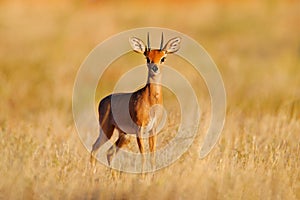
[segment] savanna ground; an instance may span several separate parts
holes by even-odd
[[[296,1],[255,1],[240,3],[232,1],[205,2],[153,1],[136,1],[129,4],[124,1],[109,1],[42,2],[0,1],[0,8],[0,156],[0,199],[71,199],[76,198],[143,199],[300,199],[300,13],[300,4]],[[203,161],[198,158],[199,148],[209,121],[209,99],[205,87],[196,91],[202,106],[203,112],[197,138],[189,150],[176,162],[169,167],[158,171],[144,180],[137,175],[123,173],[115,180],[107,168],[98,163],[96,174],[91,170],[89,164],[89,154],[78,138],[72,115],[72,90],[77,71],[86,56],[97,44],[114,34],[134,27],[157,26],[178,30],[196,39],[210,54],[218,66],[224,80],[227,94],[227,113],[225,127],[219,142],[210,154]],[[112,78],[102,86],[103,95],[109,93],[114,83],[123,72],[117,69],[109,72]],[[194,73],[184,70],[187,75]]]

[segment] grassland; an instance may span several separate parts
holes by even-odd
[[[239,3],[231,2],[198,3],[193,1],[184,4],[176,1],[158,2],[145,2],[135,1],[130,4],[119,1],[103,2],[105,1],[43,2],[0,1],[0,147],[0,199],[131,199],[300,199],[300,25],[300,4],[295,1],[259,1]],[[158,26],[178,30],[194,38],[205,47],[219,67],[224,80],[227,93],[227,115],[224,130],[220,140],[209,156],[202,160],[198,159],[199,148],[208,124],[209,110],[208,94],[204,87],[197,90],[200,103],[204,106],[198,135],[193,145],[176,163],[149,176],[144,181],[140,176],[122,173],[116,180],[107,168],[99,164],[95,173],[90,169],[88,153],[78,138],[72,115],[72,90],[77,71],[83,60],[96,45],[110,36],[126,29],[146,26]],[[109,72],[112,78],[110,83],[104,80],[103,91],[108,93],[113,83],[122,74],[117,69]],[[186,71],[187,76],[193,73]]]

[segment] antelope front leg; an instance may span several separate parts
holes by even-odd
[[[141,172],[143,175],[144,171],[145,159],[144,148],[144,144],[142,136],[143,132],[143,127],[141,127],[138,135],[137,136],[137,141],[140,152],[142,156],[142,161]]]
[[[149,147],[151,154],[151,162],[152,170],[156,169],[155,168],[155,157],[156,141],[156,136],[153,130],[151,137],[150,135],[149,140]]]

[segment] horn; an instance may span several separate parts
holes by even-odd
[[[150,50],[150,45],[149,32],[147,34],[147,47],[148,45],[147,49]]]
[[[162,31],[161,39],[160,50],[164,49],[163,48],[163,46],[164,40],[163,33]]]

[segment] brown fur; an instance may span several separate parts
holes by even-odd
[[[119,136],[115,144],[108,150],[107,155],[108,164],[110,165],[112,158],[118,151],[121,147],[127,143],[125,131],[118,125],[125,125],[131,127],[137,137],[137,142],[140,152],[142,155],[142,173],[143,171],[145,161],[143,135],[146,131],[150,131],[149,142],[149,148],[152,155],[151,162],[153,168],[155,163],[156,133],[158,122],[162,114],[161,110],[153,106],[156,105],[162,105],[163,103],[161,81],[161,68],[160,64],[162,64],[167,54],[176,52],[179,48],[181,38],[177,37],[169,40],[166,44],[164,48],[151,50],[149,42],[149,34],[148,36],[148,48],[143,42],[143,41],[135,37],[130,38],[130,43],[134,51],[143,54],[147,58],[148,76],[146,85],[142,88],[132,93],[116,94],[112,94],[101,100],[98,110],[99,114],[99,118],[100,132],[99,136],[93,145],[91,153],[91,162],[94,166],[96,152],[105,142],[111,138],[115,129],[119,131]],[[113,116],[112,108],[112,100],[115,96],[114,102],[116,106],[113,109],[117,109],[115,113],[118,116]],[[122,118],[123,115],[128,115],[129,112],[131,120],[128,121],[126,117]],[[123,111],[127,106],[129,110],[127,113]],[[124,121],[116,122],[119,118]],[[163,44],[163,34],[162,36],[161,44]],[[129,106],[127,101],[127,100],[129,100]]]
[[[146,85],[142,88],[137,91],[132,93],[129,103],[129,112],[131,117],[133,121],[138,126],[143,127],[147,126],[150,120],[150,111],[151,107],[158,104],[163,105],[162,88],[159,83],[149,83],[149,80]],[[105,135],[107,140],[111,138],[115,128],[119,131],[119,138],[115,144],[117,148],[115,152],[111,152],[113,147],[108,151],[107,159],[110,165],[113,154],[117,153],[119,147],[120,148],[126,144],[126,135],[114,120],[111,108],[111,103],[112,95],[110,95],[101,100],[98,107],[99,117],[99,124]],[[159,67],[160,59],[166,55],[166,53],[162,51],[158,50],[153,50],[145,52],[145,56],[147,57],[154,63]],[[151,135],[149,138],[149,146],[150,152],[155,152],[156,141],[155,128],[153,128]],[[94,165],[95,160],[94,156],[96,151],[104,143],[100,141],[100,135],[93,146],[91,154],[91,161]],[[139,149],[142,154],[145,152],[144,147],[143,139],[137,135],[137,141]],[[154,156],[153,154],[152,163],[154,166]]]

